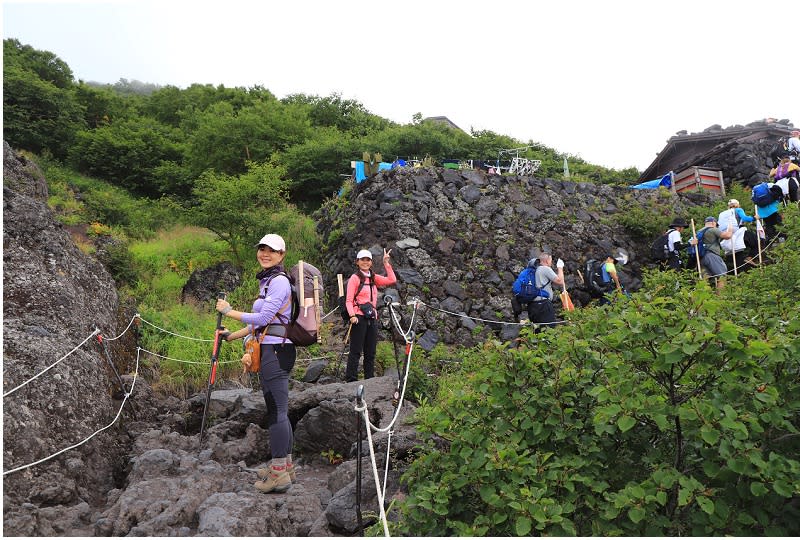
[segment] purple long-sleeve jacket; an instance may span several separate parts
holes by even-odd
[[[253,328],[263,327],[271,322],[276,323],[287,323],[291,315],[291,286],[288,279],[283,275],[279,275],[270,280],[268,289],[266,289],[268,278],[261,279],[259,286],[259,296],[253,304],[253,313],[243,313],[241,318],[242,322],[249,325]],[[275,336],[266,335],[260,342],[266,344],[274,344],[291,343],[290,340]],[[280,311],[282,318],[274,317]]]

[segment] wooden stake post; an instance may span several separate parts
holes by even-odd
[[[299,287],[299,300],[300,308],[304,310],[304,317],[306,314],[305,294],[304,277],[304,261],[300,260],[298,263]]]

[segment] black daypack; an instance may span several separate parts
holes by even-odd
[[[665,233],[659,236],[653,243],[651,249],[652,258],[658,261],[665,261],[669,260],[670,253],[669,250],[668,238],[670,233],[674,231],[674,229],[668,229]]]
[[[584,268],[584,286],[591,292],[602,295],[608,292],[608,282],[603,282],[602,266],[606,261],[598,261],[594,259],[590,259],[586,261]]]

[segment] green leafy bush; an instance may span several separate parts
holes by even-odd
[[[417,410],[418,430],[431,438],[426,450],[406,474],[410,494],[401,505],[402,521],[395,526],[398,534],[448,536],[608,535],[663,536],[692,535],[795,535],[800,533],[800,512],[793,502],[800,493],[800,433],[798,426],[800,405],[798,293],[795,277],[800,271],[797,210],[786,211],[790,241],[775,251],[776,265],[741,275],[717,295],[705,282],[694,284],[690,275],[668,272],[647,274],[644,288],[629,300],[601,308],[585,308],[571,317],[572,324],[536,336],[523,329],[523,346],[517,350],[491,343],[464,355],[462,371],[441,378],[436,401]]]

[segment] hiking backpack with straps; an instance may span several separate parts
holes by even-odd
[[[295,346],[306,347],[318,342],[319,336],[321,301],[323,288],[321,272],[315,267],[303,261],[300,261],[287,272],[281,272],[275,275],[283,275],[289,280],[291,288],[290,297],[288,301],[291,305],[291,313],[288,320],[280,312],[284,308],[280,308],[276,317],[280,322],[270,322],[266,330],[267,335],[288,338]],[[266,284],[263,297],[266,297],[267,290],[271,281],[276,276],[272,276]]]
[[[760,207],[767,207],[778,199],[765,181],[761,183],[752,188],[751,199],[753,203]]]
[[[675,229],[670,228],[663,234],[658,237],[653,243],[651,249],[651,253],[653,258],[658,261],[668,261],[670,256],[668,240],[669,234],[675,230]]]
[[[539,266],[538,258],[532,267],[526,267],[519,275],[512,287],[512,291],[520,304],[525,304],[534,301],[538,296],[549,300],[550,294],[546,289],[537,287],[535,283],[535,276],[536,270]]]
[[[608,292],[608,283],[603,280],[602,266],[605,264],[605,261],[600,261],[593,259],[586,260],[584,267],[584,286],[591,292],[602,295]]]
[[[696,235],[697,237],[697,244],[695,245],[689,244],[687,251],[688,257],[695,257],[697,252],[701,260],[705,256],[706,252],[706,246],[704,242],[704,234],[707,229],[708,228],[704,227],[697,231]]]

